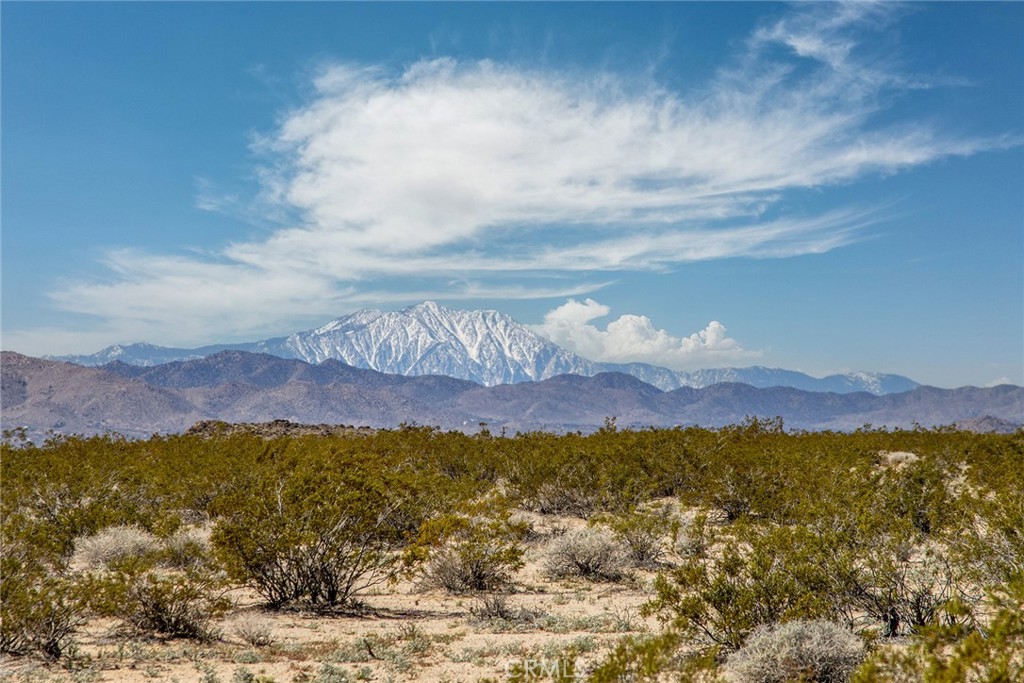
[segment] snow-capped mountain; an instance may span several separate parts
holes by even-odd
[[[403,375],[444,375],[472,381],[489,386],[539,380],[562,374],[593,375],[600,371],[599,366],[548,341],[508,316],[495,311],[461,311],[449,309],[429,301],[398,311],[362,310],[311,331],[294,334],[284,339],[266,341],[260,351],[316,363],[335,358],[356,367]]]
[[[90,356],[65,356],[57,359],[93,367],[117,360],[132,365],[146,366],[205,357],[224,349],[264,353],[316,363],[332,358],[360,368],[401,375],[445,375],[490,386],[541,380],[564,374],[592,376],[602,372],[624,372],[666,391],[683,387],[702,388],[725,382],[745,383],[756,387],[786,386],[811,391],[845,393],[864,391],[878,395],[908,391],[919,385],[903,376],[861,372],[817,378],[796,371],[759,367],[709,369],[686,373],[641,363],[616,364],[593,362],[557,345],[506,315],[492,310],[463,311],[450,309],[429,301],[398,311],[360,310],[315,329],[253,343],[209,346],[193,349],[177,349],[144,344],[113,346]]]

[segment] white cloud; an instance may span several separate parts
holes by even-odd
[[[64,282],[52,298],[64,310],[98,316],[111,328],[131,332],[145,324],[147,337],[180,344],[280,328],[304,316],[333,315],[382,292],[411,301],[424,289],[446,299],[477,296],[560,297],[593,292],[603,284],[602,272],[657,270],[692,261],[736,257],[777,258],[826,252],[860,239],[865,226],[884,217],[873,211],[848,207],[814,215],[799,215],[786,207],[791,191],[851,182],[873,173],[892,173],[951,155],[965,155],[1003,143],[956,138],[917,123],[875,124],[873,117],[886,90],[910,86],[908,80],[856,56],[862,30],[890,10],[860,3],[804,7],[751,35],[741,55],[701,91],[683,96],[649,80],[614,74],[529,70],[510,64],[432,59],[415,62],[396,73],[379,66],[334,64],[320,71],[308,102],[282,116],[279,127],[262,135],[253,146],[267,161],[255,172],[262,185],[257,208],[242,209],[235,194],[218,197],[211,182],[199,179],[199,207],[290,220],[264,237],[231,243],[214,254],[178,256],[118,251],[110,254],[111,280]]]
[[[761,352],[744,350],[738,341],[727,336],[725,326],[717,321],[710,321],[705,328],[686,337],[674,337],[665,330],[655,328],[651,320],[645,316],[628,314],[611,321],[602,329],[590,322],[610,314],[609,307],[587,297],[583,302],[572,299],[547,313],[542,324],[532,327],[535,331],[561,346],[592,360],[617,363],[643,362],[681,370],[693,369],[710,365],[735,363],[758,357]]]

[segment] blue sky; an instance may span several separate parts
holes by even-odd
[[[454,307],[499,309],[594,360],[651,362],[681,369],[754,364],[794,368],[815,374],[847,370],[896,372],[940,387],[1024,380],[1024,4],[529,3],[2,3],[2,347],[36,355],[94,351],[113,343],[145,341],[171,346],[253,340],[309,328],[363,307],[395,309],[429,298]]]

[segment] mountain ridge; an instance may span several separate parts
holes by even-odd
[[[22,426],[41,439],[48,432],[91,434],[112,431],[139,438],[156,432],[179,433],[203,419],[239,423],[287,420],[298,423],[391,427],[411,423],[473,432],[484,422],[493,431],[592,431],[614,416],[620,427],[640,428],[700,425],[708,428],[738,423],[751,416],[781,418],[794,429],[852,430],[868,424],[894,428],[928,427],[963,422],[980,429],[1012,430],[1024,423],[1024,388],[1007,385],[991,388],[941,389],[927,386],[892,394],[810,392],[788,387],[760,388],[738,383],[722,383],[703,388],[681,387],[667,392],[624,373],[599,373],[593,376],[559,375],[545,380],[489,387],[445,376],[406,376],[353,367],[332,359],[313,365],[300,360],[240,351],[223,351],[207,357],[144,368],[116,362],[100,369],[29,357],[11,352],[0,353],[0,421],[5,429]]]
[[[700,388],[723,382],[738,382],[758,387],[785,386],[811,391],[831,391],[839,393],[866,391],[878,395],[907,391],[921,385],[901,375],[864,372],[836,374],[818,378],[797,371],[757,366],[742,368],[716,368],[685,372],[644,363],[607,363],[592,361],[559,346],[507,315],[494,310],[458,311],[428,301],[395,312],[364,309],[304,332],[248,343],[203,346],[191,349],[158,346],[146,343],[112,346],[94,354],[48,358],[94,367],[116,360],[142,367],[206,357],[224,350],[248,351],[318,363],[332,358],[360,368],[410,376],[443,375],[491,386],[543,380],[562,374],[593,376],[602,372],[623,372],[666,391],[686,386]]]

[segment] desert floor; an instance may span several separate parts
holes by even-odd
[[[481,614],[482,600],[471,595],[452,595],[411,580],[373,590],[360,596],[366,608],[359,613],[325,615],[311,612],[266,610],[253,592],[241,588],[230,593],[235,607],[215,624],[221,638],[212,642],[141,639],[122,632],[112,620],[91,621],[79,636],[77,656],[62,665],[27,659],[7,659],[0,662],[0,680],[21,682],[72,681],[247,683],[343,683],[349,681],[497,682],[510,680],[510,672],[521,671],[528,680],[554,680],[559,674],[584,673],[624,636],[658,629],[657,621],[640,617],[640,606],[648,599],[656,569],[631,569],[621,581],[595,582],[581,579],[552,580],[543,573],[543,562],[548,544],[566,530],[587,525],[581,519],[535,515],[524,568],[516,573],[514,586],[503,595],[510,618],[496,618]],[[253,633],[268,638],[269,644],[253,645]]]

